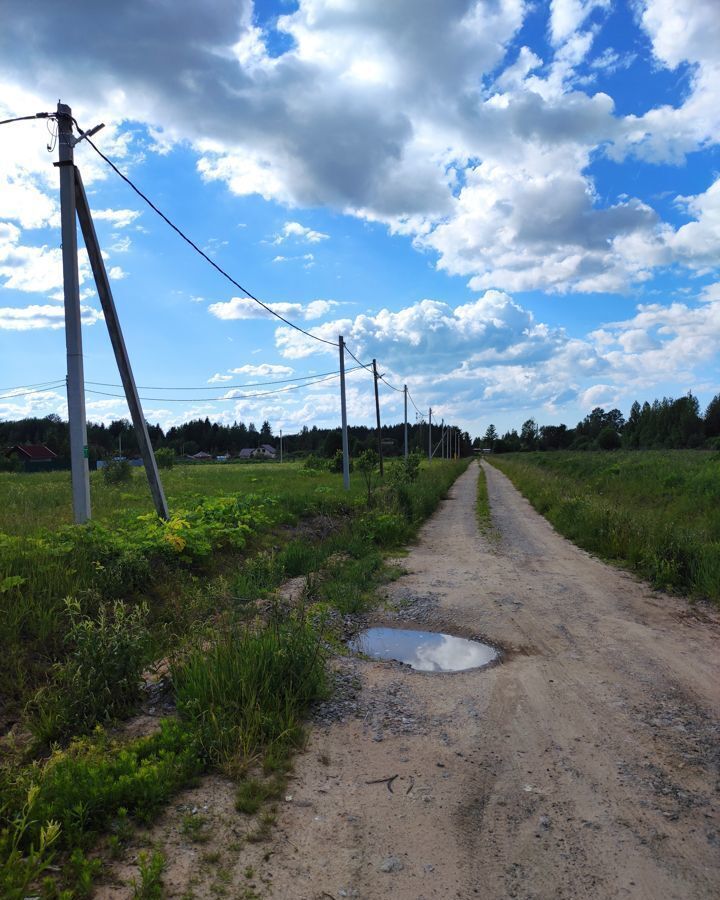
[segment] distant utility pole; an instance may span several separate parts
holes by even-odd
[[[58,102],[57,111],[59,159],[55,164],[60,170],[61,228],[67,364],[67,387],[72,489],[74,518],[76,524],[82,524],[89,520],[91,515],[86,415],[84,389],[84,375],[79,288],[75,199],[75,181],[73,125],[70,106]]]
[[[407,386],[405,383],[404,388],[404,458],[407,459],[408,457],[408,428],[407,409],[407,405],[408,393]]]
[[[376,359],[373,359],[374,388],[375,392],[376,419],[377,423],[377,434],[380,474],[382,478],[384,474],[383,460],[382,441],[380,415],[378,384],[378,376]]]
[[[428,416],[428,461],[431,462],[432,460],[432,409],[430,406]]]
[[[345,376],[344,349],[344,338],[341,334],[338,339],[339,349],[340,375],[341,401],[342,450],[343,452],[343,484],[345,491],[349,490],[350,485],[349,476],[349,451],[347,421]]]
[[[68,399],[71,443],[71,462],[74,512],[76,524],[90,519],[88,455],[80,317],[77,251],[76,214],[79,219],[95,282],[144,464],[156,511],[161,518],[168,519],[169,513],[145,419],[135,383],[102,255],[80,173],[74,165],[73,147],[79,141],[101,129],[101,125],[75,138],[72,133],[73,120],[70,107],[58,102],[57,112],[59,143],[59,162],[55,164],[61,169],[61,213],[66,326],[66,341],[68,349]]]
[[[445,438],[446,430],[443,417],[441,421],[441,434],[440,441],[441,459],[445,460]]]
[[[284,462],[283,461],[283,454],[282,433],[282,429],[280,429],[279,433],[280,455],[280,463]]]

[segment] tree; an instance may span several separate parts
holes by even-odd
[[[490,424],[487,429],[483,438],[483,445],[492,451],[499,436],[494,425],[495,424]]]
[[[523,450],[535,450],[537,444],[539,432],[538,427],[534,419],[530,418],[523,423],[520,435],[520,439]]]
[[[704,422],[704,429],[706,437],[713,437],[720,436],[720,394],[716,394],[708,405],[705,413]]]

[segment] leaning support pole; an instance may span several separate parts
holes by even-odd
[[[405,383],[404,388],[404,458],[407,459],[408,457],[408,430],[407,407],[408,392],[407,391],[407,386]]]
[[[75,196],[78,216],[111,341],[137,438],[155,508],[159,517],[167,520],[169,516],[167,504],[135,382],[105,267],[80,173],[75,169]]]
[[[343,460],[343,484],[345,491],[349,490],[350,485],[349,472],[349,450],[347,424],[346,393],[345,380],[344,339],[341,334],[338,339],[339,351],[340,375],[341,407],[342,442]]]
[[[377,364],[376,359],[373,359],[374,388],[375,394],[376,417],[377,425],[377,435],[379,462],[380,474],[382,478],[384,474],[381,426],[380,417],[379,396],[378,389],[378,381]]]
[[[58,102],[57,109],[59,160],[56,164],[60,171],[61,229],[67,362],[67,386],[72,488],[74,519],[75,523],[82,524],[90,519],[91,513],[83,361],[75,207],[76,171],[74,163],[71,107]]]

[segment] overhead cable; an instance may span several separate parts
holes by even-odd
[[[140,397],[142,401],[179,403],[197,402],[202,403],[215,403],[251,399],[303,389],[319,383],[325,382],[338,377],[337,373],[323,378],[319,378],[314,381],[299,385],[294,385],[274,390],[228,397],[178,398],[156,397]],[[114,397],[125,400],[125,394],[117,394],[101,391],[86,389],[86,393],[103,396]]]
[[[51,383],[45,388],[0,395],[0,400],[11,399],[24,396],[43,393],[65,385],[65,381],[63,380],[55,383]]]
[[[173,391],[196,390],[227,390],[233,388],[244,388],[257,387],[280,384],[287,384],[299,381],[304,381],[323,378],[325,376],[331,376],[340,375],[339,370],[329,372],[319,373],[291,378],[260,382],[251,382],[242,384],[228,383],[219,384],[215,386],[211,385],[189,386],[159,386],[137,385],[139,390],[168,390]],[[85,384],[107,387],[122,387],[122,384],[97,382],[86,380]],[[346,368],[346,373],[356,371],[359,367]]]
[[[106,156],[99,149],[86,134],[84,138],[95,151],[132,190],[157,214],[190,246],[216,270],[250,299],[254,301],[269,313],[290,327],[310,338],[327,345],[337,347],[337,343],[318,336],[287,319],[244,287],[225,270],[220,266],[175,224]],[[73,120],[79,131],[83,134],[77,121]]]

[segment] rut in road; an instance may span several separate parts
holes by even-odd
[[[257,873],[258,895],[296,900],[349,897],[418,900],[461,898],[646,898],[688,900],[720,897],[720,826],[717,796],[720,695],[720,620],[716,614],[694,612],[686,601],[661,594],[569,544],[538,516],[502,474],[485,464],[495,535],[479,533],[475,513],[477,465],[460,477],[403,562],[408,572],[388,588],[389,609],[373,617],[372,624],[418,627],[488,640],[504,650],[501,665],[454,674],[426,674],[393,663],[348,659],[338,661],[340,696],[320,710],[306,753],[299,757],[270,849],[244,848],[231,880],[237,888],[249,863]]]

